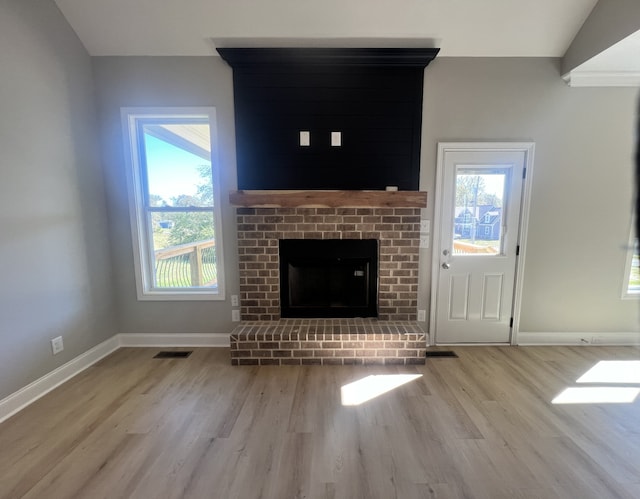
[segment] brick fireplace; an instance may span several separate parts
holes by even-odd
[[[268,321],[280,319],[280,303],[278,241],[282,239],[378,239],[380,249],[378,307],[380,320],[415,321],[417,310],[418,261],[420,212],[419,208],[237,208],[238,247],[239,255],[241,319],[251,321]]]
[[[415,206],[316,206],[237,207],[237,229],[240,282],[240,307],[241,323],[231,334],[232,363],[236,365],[249,364],[424,364],[425,335],[416,322],[417,306],[420,212],[420,204],[412,201]],[[378,290],[378,317],[373,319],[280,319],[279,241],[284,239],[376,239],[379,247]],[[399,192],[378,192],[376,199],[399,199]],[[357,203],[352,199],[338,203]],[[322,200],[321,193],[312,195]],[[301,203],[310,204],[308,198]],[[332,203],[324,198],[323,203]]]

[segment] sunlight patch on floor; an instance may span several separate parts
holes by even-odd
[[[371,375],[351,383],[341,386],[341,400],[343,406],[353,406],[362,404],[407,383],[421,377],[421,374],[390,374],[386,375]]]
[[[568,387],[551,401],[552,404],[600,404],[633,403],[640,393],[640,360],[604,361],[598,362],[575,381],[576,383],[598,385],[592,386]]]
[[[593,367],[578,379],[576,383],[609,383],[632,384],[640,384],[640,361],[636,360],[628,360],[624,361],[600,361]]]
[[[621,403],[633,403],[640,392],[640,388],[622,387],[569,387],[552,400],[552,404],[576,404]]]

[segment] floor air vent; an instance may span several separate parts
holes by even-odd
[[[161,351],[152,358],[186,358],[190,356],[192,352],[193,351]]]
[[[426,352],[426,356],[427,358],[432,357],[437,358],[441,357],[448,358],[458,358],[457,354],[455,352],[451,351],[446,351],[443,350],[439,351],[428,351]]]

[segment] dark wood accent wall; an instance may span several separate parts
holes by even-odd
[[[238,188],[248,190],[289,189],[383,189],[387,186],[396,186],[402,190],[418,190],[424,68],[437,55],[438,49],[289,49],[281,48],[247,49],[217,49],[221,55],[234,69],[234,87],[238,173]],[[299,131],[309,131],[310,146],[300,146]],[[341,132],[341,147],[331,146],[331,132]]]

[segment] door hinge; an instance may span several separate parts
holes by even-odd
[[[527,169],[525,168],[523,168],[523,177],[521,178],[525,179],[526,177],[526,173]]]
[[[513,326],[513,322],[514,320],[512,316],[510,319],[510,323],[509,327],[512,328]]]
[[[516,256],[519,256],[520,248],[520,247],[518,244],[516,247]]]

